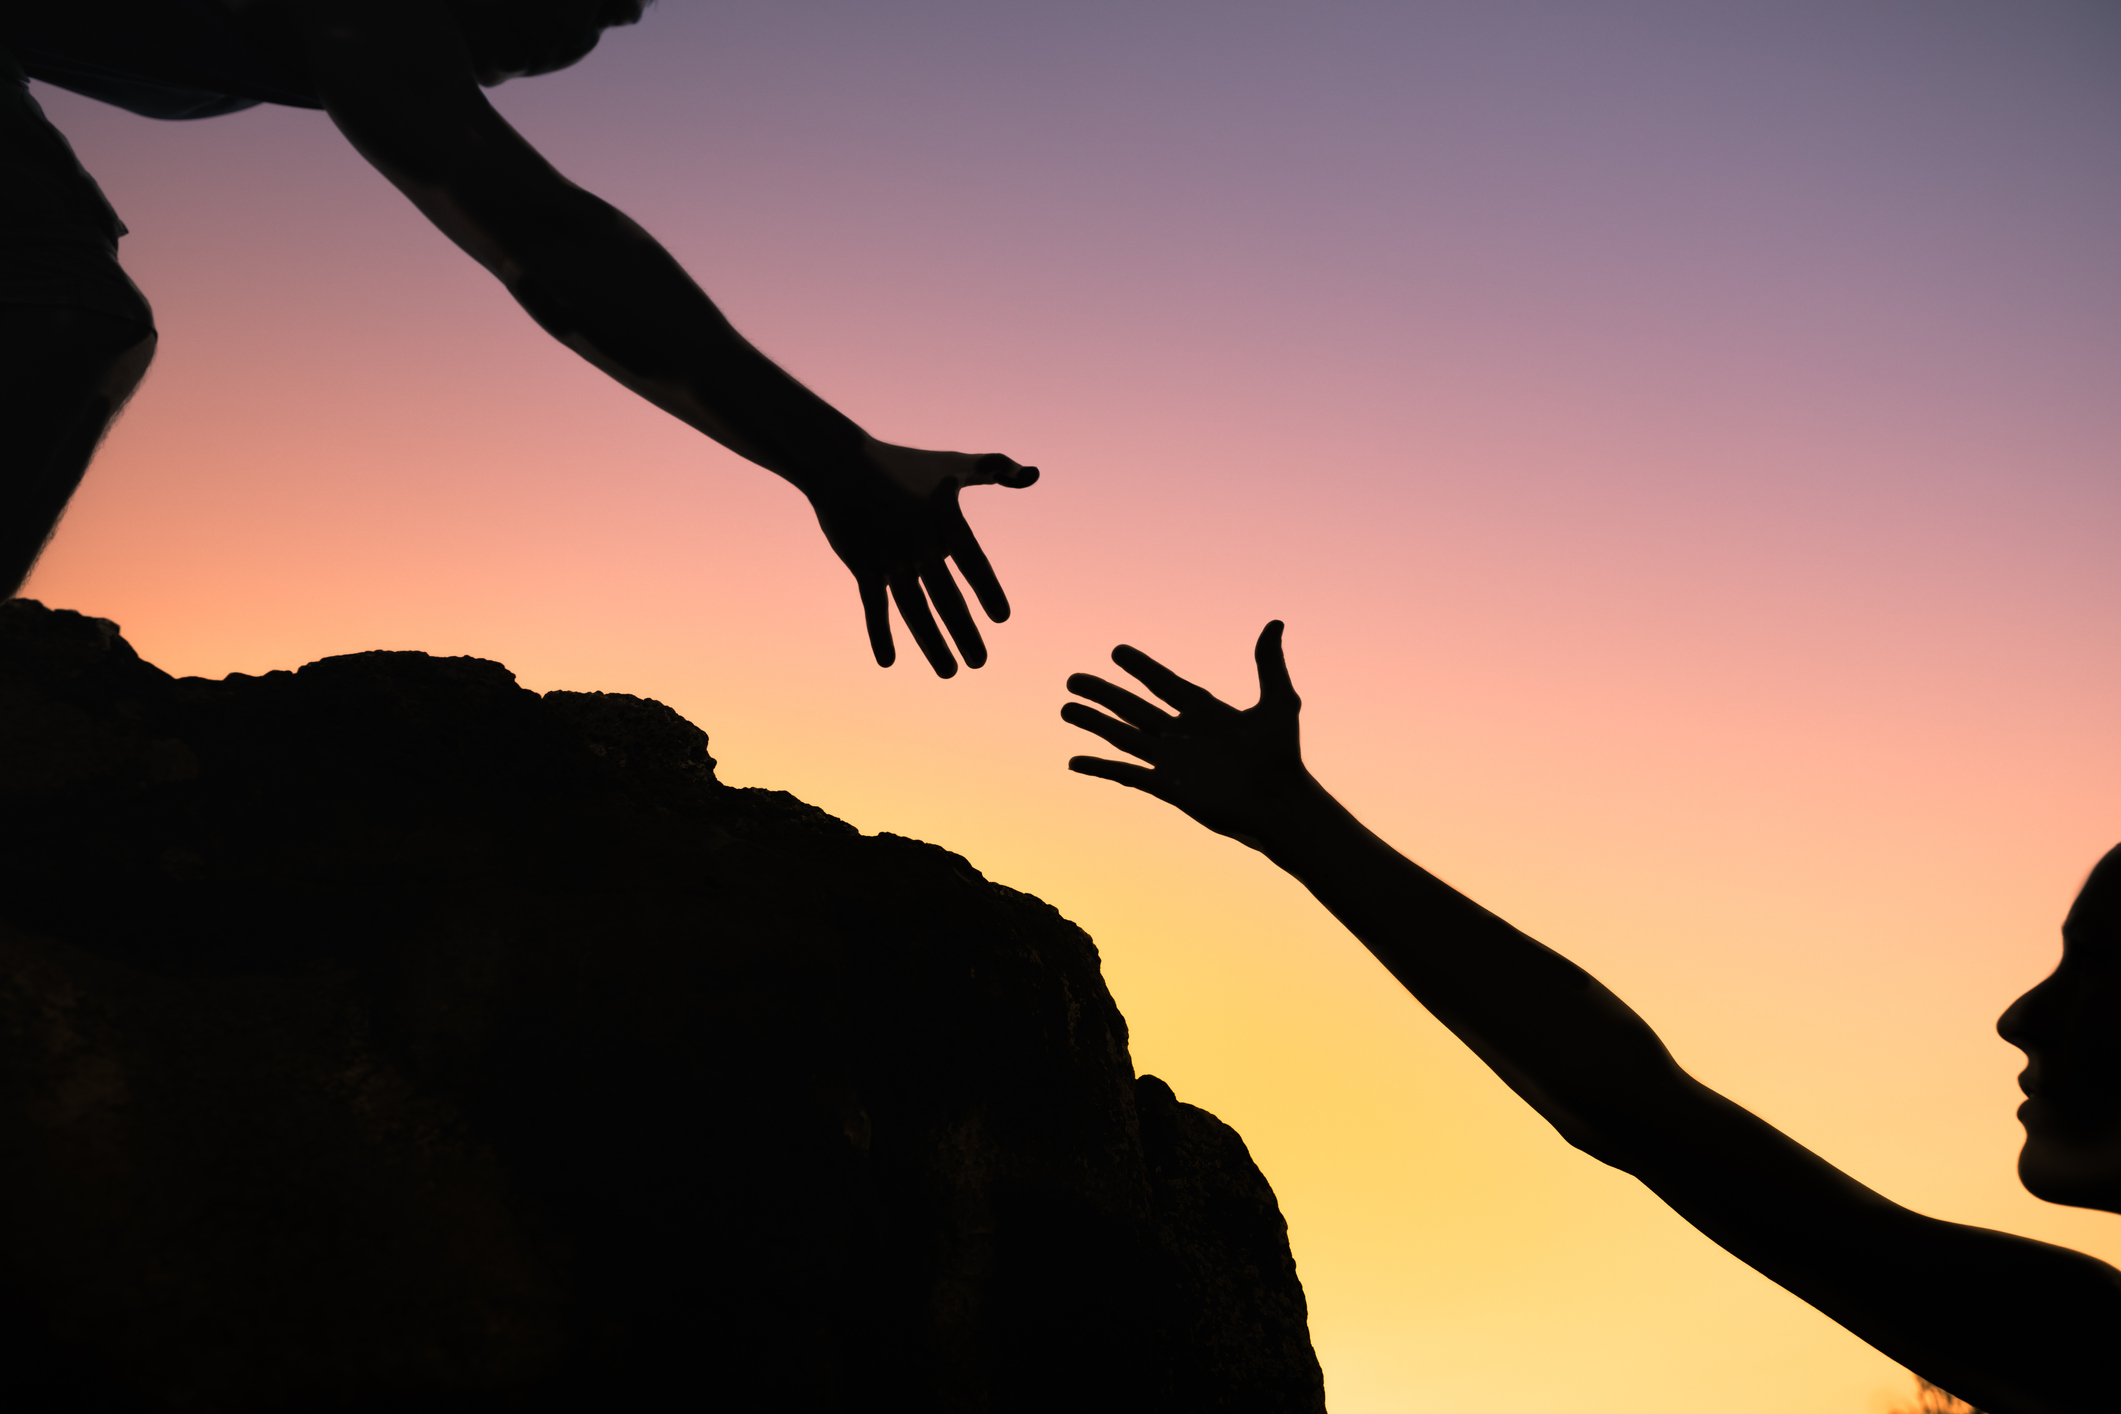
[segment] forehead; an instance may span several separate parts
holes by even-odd
[[[2064,924],[2064,936],[2072,951],[2092,952],[2112,956],[2121,953],[2121,846],[2117,846],[2099,861],[2077,897]]]

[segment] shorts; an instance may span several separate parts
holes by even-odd
[[[28,90],[26,77],[12,56],[0,48],[0,304],[57,305],[89,309],[153,327],[153,314],[145,299],[117,263],[117,245],[126,228],[58,130],[46,118]]]

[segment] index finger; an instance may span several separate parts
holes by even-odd
[[[1009,603],[989,562],[954,498],[943,509],[942,535],[944,546],[990,619],[998,623],[1006,621],[1010,615]]]
[[[1180,676],[1139,650],[1124,644],[1114,648],[1111,657],[1116,664],[1138,679],[1160,698],[1181,712],[1221,708],[1227,706],[1210,693]]]
[[[1065,681],[1068,691],[1097,703],[1137,728],[1151,735],[1158,734],[1174,720],[1170,715],[1132,692],[1091,674],[1073,674]]]

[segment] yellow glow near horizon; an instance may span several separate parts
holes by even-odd
[[[1570,1150],[1426,1016],[1290,880],[1153,801],[1061,769],[1093,743],[1057,720],[1063,680],[1124,640],[1247,702],[1252,634],[1284,617],[1315,770],[1387,839],[1611,984],[1700,1076],[1911,1207],[2121,1257],[2121,1223],[2034,1202],[2014,1183],[2016,1054],[1992,1034],[1994,1016],[2053,963],[2058,921],[2084,871],[2121,834],[2120,273],[2111,78],[2121,27],[2081,6],[1809,6],[1719,17],[1645,4],[1385,7],[1015,11],[966,3],[877,17],[843,4],[705,16],[666,6],[575,71],[500,89],[501,106],[573,177],[642,218],[765,349],[885,438],[1010,453],[1046,469],[1034,489],[969,493],[968,510],[1017,607],[986,669],[945,682],[867,662],[853,591],[796,494],[635,401],[555,346],[364,167],[316,114],[268,112],[162,126],[41,92],[133,228],[125,258],[162,316],[163,352],[27,592],[119,621],[144,656],[175,673],[255,672],[377,646],[497,658],[530,687],[627,691],[664,700],[709,731],[726,781],[786,789],[862,827],[930,839],[1055,906],[1095,936],[1142,1069],[1238,1128],[1282,1198],[1336,1412],[1879,1414],[1911,1390],[1905,1372],[1708,1244],[1632,1181]]]

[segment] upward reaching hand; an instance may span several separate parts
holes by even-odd
[[[1263,850],[1292,805],[1320,793],[1301,760],[1297,719],[1301,704],[1289,676],[1282,649],[1283,623],[1273,620],[1262,631],[1254,648],[1261,698],[1251,709],[1235,709],[1136,649],[1123,644],[1112,652],[1113,661],[1177,711],[1175,716],[1130,691],[1091,674],[1076,674],[1067,679],[1068,690],[1110,710],[1112,717],[1073,701],[1063,706],[1061,716],[1150,766],[1079,755],[1068,762],[1070,770],[1137,788],[1175,806],[1208,828]]]
[[[1891,1203],[1684,1071],[1645,1022],[1595,979],[1400,855],[1330,797],[1304,769],[1298,748],[1297,699],[1282,659],[1279,622],[1258,639],[1259,704],[1239,711],[1128,646],[1112,656],[1172,710],[1090,674],[1070,677],[1068,688],[1109,711],[1069,702],[1062,716],[1148,765],[1077,756],[1069,768],[1149,792],[1211,829],[1255,846],[1306,886],[1414,996],[1577,1148],[1636,1176],[1716,1243],[1890,1355],[1983,1408],[2020,1414],[2105,1414],[2113,1409],[2113,1354],[2121,1337],[2121,1273],[2080,1252],[1922,1216]],[[2100,866],[2065,926],[2065,961],[2055,976],[2007,1013],[2001,1030],[2030,1057],[2025,1172],[2041,1197],[2121,1211],[2121,1145],[2116,1145],[2109,1044],[2079,1038],[2112,1030],[2115,895],[2121,867]]]

